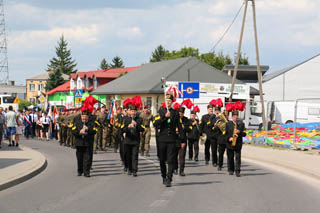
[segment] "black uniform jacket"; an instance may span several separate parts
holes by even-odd
[[[216,121],[216,116],[214,114],[210,115],[208,114],[206,114],[202,116],[200,124],[200,135],[201,137],[203,133],[206,133],[208,139],[214,137],[214,133],[213,128]]]
[[[160,130],[159,137],[159,141],[162,142],[175,143],[179,139],[184,139],[183,136],[183,132],[178,111],[171,108],[169,110],[171,114],[170,118],[165,117],[166,112],[167,114],[167,110],[166,108],[162,108],[159,110],[159,114],[160,115],[155,118],[155,124]],[[170,122],[167,121],[170,119]]]
[[[187,130],[188,134],[188,139],[199,140],[200,134],[200,129],[199,120],[197,119],[193,120],[189,119],[188,122]],[[196,123],[198,124],[193,125],[194,121],[198,122]]]
[[[75,117],[73,123],[72,132],[75,137],[75,145],[78,146],[90,146],[93,144],[94,136],[96,132],[94,125],[94,118],[93,120],[90,116],[87,123],[83,123],[81,119],[81,115],[79,115]],[[84,127],[82,126],[85,125],[88,127],[87,134],[85,135],[80,134],[80,130]]]
[[[234,129],[234,125],[233,121],[228,121],[226,125],[226,134],[227,148],[230,149],[234,149],[241,150],[243,142],[243,137],[245,137],[246,136],[244,123],[242,121],[238,120],[236,121],[237,127],[237,129],[240,130],[240,133],[239,133],[237,138],[236,145],[235,147],[232,147],[232,142],[229,141],[230,138],[233,137]]]
[[[129,144],[138,145],[140,142],[140,133],[144,132],[145,128],[142,123],[142,119],[141,118],[136,116],[135,118],[129,117],[130,116],[126,116],[122,119],[124,119],[124,123],[123,125],[122,132],[127,134],[126,135],[124,141],[125,144]],[[133,120],[136,122],[136,126],[134,127],[129,127]]]

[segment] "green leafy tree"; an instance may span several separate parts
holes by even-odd
[[[242,65],[249,65],[249,61],[248,58],[244,52],[244,54],[240,53],[239,64]],[[234,55],[234,64],[236,62],[237,54],[236,52]]]
[[[112,61],[111,68],[124,68],[124,64],[122,59],[118,56],[117,56],[113,58]]]
[[[32,103],[26,100],[20,100],[19,107],[19,111],[24,111],[22,110],[26,107],[28,107],[32,105]]]
[[[99,69],[104,70],[109,69],[110,66],[109,65],[107,62],[107,61],[105,58],[101,61]]]
[[[49,72],[49,77],[45,88],[47,92],[48,91],[49,91],[63,84],[64,82],[65,84],[65,81],[60,70],[55,70],[57,71],[53,71]]]
[[[168,51],[161,45],[159,45],[154,51],[153,53],[152,51],[152,55],[150,61],[151,62],[158,62],[164,60],[165,60],[165,56],[170,52]]]
[[[70,50],[67,48],[68,44],[63,35],[62,35],[59,41],[58,42],[58,46],[54,49],[56,49],[56,57],[53,57],[48,65],[48,67],[47,71],[55,71],[59,70],[61,73],[69,75],[72,73],[76,73],[77,72],[76,68],[77,64],[76,65],[75,60],[72,59],[71,54],[71,50]]]
[[[224,55],[223,52],[219,52],[217,55],[215,52],[209,52],[211,53],[207,53],[201,54],[200,59],[200,60],[209,65],[214,67],[219,70],[223,70],[222,69],[225,65],[232,64],[232,61],[229,55]]]

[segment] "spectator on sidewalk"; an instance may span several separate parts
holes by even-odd
[[[46,136],[46,140],[49,141],[49,128],[51,120],[47,113],[48,112],[45,112],[43,117],[40,119],[42,126],[42,131],[41,140],[44,140],[44,136]]]
[[[23,117],[23,125],[25,126],[25,130],[24,135],[26,139],[29,139],[29,137],[31,133],[32,126],[31,117],[29,113],[29,111],[26,111],[24,116]],[[19,119],[22,119],[20,115],[19,113]],[[21,133],[22,135],[22,132]]]
[[[22,136],[23,130],[23,126],[24,118],[23,120],[22,115],[20,111],[17,115],[17,119],[16,134],[16,143],[18,147],[19,144],[21,134]]]
[[[13,107],[11,106],[9,106],[9,110],[6,114],[6,124],[7,130],[9,141],[9,146],[15,146],[16,127],[17,121],[17,116],[16,112],[13,111]],[[16,144],[17,147],[20,144]]]
[[[1,150],[1,145],[3,138],[4,129],[5,121],[5,116],[3,112],[3,108],[1,106],[0,109],[0,148]]]

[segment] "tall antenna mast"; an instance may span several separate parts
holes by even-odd
[[[9,77],[8,61],[7,48],[6,30],[5,23],[4,4],[4,0],[0,0],[0,83],[8,83]]]

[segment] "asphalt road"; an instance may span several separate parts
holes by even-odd
[[[128,212],[132,213],[151,212],[164,212],[168,213],[179,212],[187,213],[222,212],[255,212],[311,213],[320,211],[320,191],[294,178],[281,173],[265,169],[256,165],[243,162],[242,171],[242,177],[229,176],[225,168],[220,172],[211,166],[205,166],[203,160],[197,163],[187,161],[186,177],[175,176],[172,188],[166,188],[162,183],[158,164],[154,151],[149,159],[140,158],[138,177],[127,176],[122,170],[118,153],[107,152],[94,155],[92,178],[76,177],[76,163],[75,150],[60,146],[55,142],[25,141],[23,144],[39,151],[47,157],[48,166],[45,171],[28,181],[0,192],[0,213],[15,213],[44,212],[61,213],[104,212],[111,213]]]

